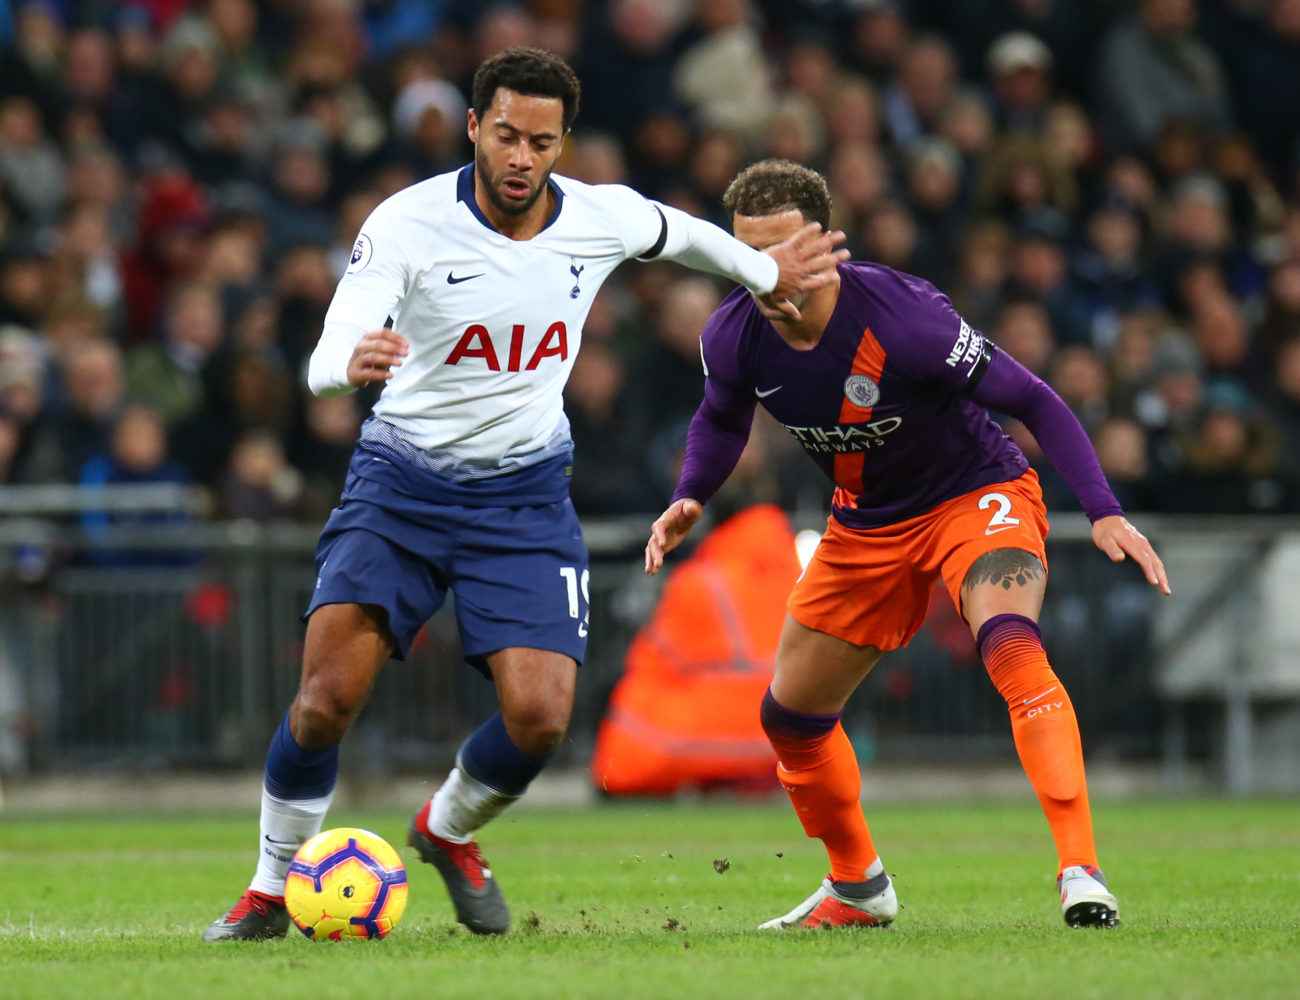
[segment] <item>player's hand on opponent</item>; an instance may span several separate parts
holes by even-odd
[[[1149,583],[1157,587],[1166,595],[1171,593],[1164,565],[1145,536],[1121,515],[1114,515],[1098,519],[1092,526],[1092,537],[1095,544],[1114,562],[1121,562],[1130,555],[1140,567]]]
[[[351,385],[359,388],[374,382],[386,381],[394,377],[393,369],[402,365],[402,359],[409,353],[409,342],[389,328],[366,333],[355,346],[347,367],[347,376]]]
[[[645,550],[645,573],[655,575],[663,564],[665,555],[679,545],[702,516],[702,505],[694,499],[684,498],[673,503],[652,525],[651,535]]]
[[[780,269],[776,286],[767,295],[754,297],[767,318],[785,318],[797,320],[802,316],[790,299],[831,283],[835,280],[835,267],[850,256],[848,249],[833,249],[847,238],[842,231],[823,232],[819,223],[813,222],[806,225],[787,239],[763,251],[776,260]]]

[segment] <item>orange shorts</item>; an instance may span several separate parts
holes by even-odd
[[[1037,474],[1031,469],[1014,481],[986,486],[954,498],[914,518],[872,529],[850,529],[832,516],[814,554],[790,595],[786,609],[798,623],[857,645],[872,645],[886,651],[906,645],[922,626],[935,580],[941,576],[960,613],[960,586],[975,560],[995,549],[1014,548],[1031,552],[1047,565],[1044,542],[1049,528]]]

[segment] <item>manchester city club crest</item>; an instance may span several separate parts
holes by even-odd
[[[880,397],[880,390],[878,384],[867,376],[859,374],[852,374],[844,381],[844,396],[854,405],[861,408],[869,408],[875,405]]]

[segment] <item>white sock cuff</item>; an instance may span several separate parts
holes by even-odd
[[[431,800],[428,822],[430,832],[439,838],[458,843],[467,843],[475,831],[497,816],[520,796],[503,793],[475,779],[456,766]]]

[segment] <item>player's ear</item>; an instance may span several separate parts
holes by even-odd
[[[477,144],[479,133],[479,122],[475,110],[471,107],[467,113],[467,135],[472,144]]]

